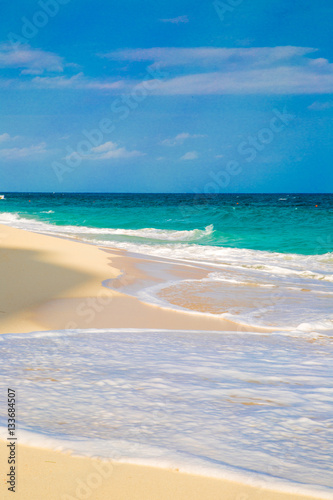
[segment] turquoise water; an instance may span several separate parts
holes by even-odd
[[[123,292],[137,297],[141,300],[163,306],[209,314],[218,314],[244,325],[271,327],[278,330],[300,330],[304,332],[333,332],[333,234],[333,195],[267,194],[214,195],[70,194],[6,194],[1,202],[0,222],[22,229],[75,238],[105,247],[115,248],[159,259],[157,269],[152,262],[143,271],[152,277],[134,287],[124,287]],[[191,278],[186,270],[189,265],[196,267],[202,278]],[[164,276],[156,286],[156,278],[160,271],[162,259],[167,259]],[[171,267],[181,265],[182,280],[176,278]]]
[[[217,246],[309,255],[322,254],[333,251],[333,195],[283,194],[222,195],[112,194],[14,194],[8,193],[5,200],[1,201],[0,210],[27,219],[31,219],[60,226],[81,226],[94,228],[125,229],[133,233],[120,232],[108,235],[109,240],[152,244],[164,241],[192,242],[201,245]],[[137,231],[148,228],[158,229],[158,233]],[[175,231],[193,231],[198,230],[192,233],[176,234]]]

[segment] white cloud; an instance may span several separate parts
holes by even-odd
[[[124,147],[119,147],[117,143],[110,141],[96,147],[91,148],[90,154],[84,156],[83,158],[96,160],[119,159],[138,157],[146,154],[136,150],[129,151]]]
[[[160,84],[155,94],[164,95],[213,95],[262,94],[277,95],[292,94],[296,95],[305,94],[331,94],[333,91],[333,66],[331,63],[325,73],[318,74],[316,71],[312,71],[307,68],[302,68],[284,66],[266,69],[228,72],[200,73],[172,78]]]
[[[82,72],[77,74],[70,77],[66,76],[46,77],[36,77],[31,80],[31,85],[38,88],[59,89],[59,88],[76,89],[108,90],[115,91],[119,90],[123,88],[123,84],[120,80],[114,81],[100,81],[86,78]],[[22,86],[26,86],[25,82]]]
[[[130,49],[112,52],[104,56],[114,60],[151,62],[153,67],[163,67],[169,69],[169,77],[162,80],[154,92],[155,95],[197,95],[260,94],[327,94],[333,92],[333,64],[324,58],[309,58],[317,49],[307,47],[281,46],[277,47],[227,48],[164,48],[158,47],[147,49]]]
[[[9,44],[4,43],[0,45],[0,67],[5,68],[14,68],[21,69],[21,73],[26,75],[31,74],[31,75],[40,74],[45,71],[60,72],[64,71],[64,65],[63,58],[53,53],[37,49],[34,49],[27,45],[16,48]]]
[[[127,91],[131,91],[136,84],[142,82],[133,81],[129,80],[125,82],[121,80],[98,80],[87,77],[81,72],[71,76],[36,76],[29,80],[9,79],[0,79],[0,88],[13,88],[15,87],[19,89],[65,89],[106,91],[111,93],[114,95],[119,95]]]
[[[2,133],[4,134],[0,134],[0,143],[7,142],[9,142],[17,140],[20,137],[18,136],[10,136],[10,134],[6,133]]]
[[[47,153],[46,144],[43,142],[37,145],[32,145],[28,147],[24,147],[6,148],[0,149],[0,158],[7,160],[13,160],[26,158],[31,157],[37,157],[46,153]]]
[[[190,151],[183,155],[180,159],[183,160],[194,160],[198,158],[198,153],[195,151]]]
[[[0,143],[9,141],[11,138],[9,134],[8,133],[4,133],[0,135]]]
[[[92,148],[92,152],[93,151],[97,153],[102,153],[107,152],[111,150],[115,150],[117,148],[117,144],[111,141],[106,142],[98,146]]]
[[[300,58],[317,50],[309,47],[281,46],[275,47],[230,48],[229,48],[218,48],[204,47],[192,48],[170,47],[157,47],[145,49],[129,49],[114,51],[103,56],[113,60],[128,61],[149,61],[159,66],[169,66],[167,67],[190,65],[204,67],[215,65],[223,68],[228,63],[234,67],[254,65],[266,65],[289,59]]]
[[[177,135],[173,138],[164,139],[161,143],[163,145],[170,146],[170,147],[179,145],[183,144],[185,140],[189,139],[206,137],[205,135],[201,134],[191,134],[193,135],[184,132]]]
[[[101,56],[114,60],[134,62],[139,61],[151,63],[151,68],[160,66],[165,69],[146,83],[152,95],[277,95],[328,94],[333,92],[333,64],[323,57],[315,58],[311,57],[317,49],[307,47],[279,46],[277,47],[225,48],[200,47],[196,48],[157,47],[146,49],[130,49],[117,51]],[[25,89],[34,88],[61,89],[80,89],[107,92],[114,95],[130,94],[135,86],[141,82],[139,78],[129,77],[125,79],[95,79],[87,77],[81,72],[75,75],[49,76],[31,76],[46,71],[63,71],[66,66],[60,57],[52,53],[26,47],[14,50],[3,43],[0,47],[0,66],[20,68],[22,72],[30,74],[31,78],[17,79],[0,79],[0,87]]]
[[[39,88],[74,88],[83,76],[83,72],[78,74],[71,77],[60,76],[54,77],[36,77],[32,79],[32,85]]]
[[[160,19],[161,22],[168,23],[176,24],[187,23],[189,22],[189,19],[187,15],[184,15],[173,18],[165,19]]]
[[[333,102],[322,102],[316,101],[309,106],[308,105],[308,109],[318,111],[325,110],[333,108]]]

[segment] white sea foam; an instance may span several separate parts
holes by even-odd
[[[116,247],[130,251],[144,254],[195,262],[209,262],[223,266],[231,266],[246,269],[257,269],[264,273],[270,273],[278,275],[296,275],[333,282],[333,252],[319,255],[284,254],[280,253],[237,248],[210,246],[191,244],[186,244],[186,241],[194,241],[213,233],[214,229],[213,225],[209,225],[203,230],[196,229],[189,231],[176,231],[147,228],[135,230],[104,228],[96,228],[81,226],[62,226],[25,218],[13,213],[0,213],[0,223],[28,230],[56,234],[80,236],[87,241],[105,246]],[[149,244],[131,241],[120,241],[100,238],[104,236],[129,236],[159,240],[170,241],[170,244]],[[185,243],[176,243],[180,241]]]
[[[329,368],[332,346],[323,337],[310,343],[299,337],[292,338],[280,334],[270,335],[230,333],[114,329],[110,330],[68,331],[26,334],[4,335],[1,342],[0,390],[3,394],[8,386],[17,390],[20,420],[19,442],[63,450],[71,450],[77,454],[164,467],[172,467],[209,476],[233,479],[292,492],[320,491],[320,498],[331,498],[333,485],[332,478],[332,392]],[[4,427],[6,422],[4,412],[0,424]],[[0,434],[5,437],[4,428]]]
[[[143,301],[164,307],[193,312],[194,304],[203,304],[203,310],[199,314],[215,314],[245,326],[270,328],[289,331],[318,332],[328,335],[333,335],[333,317],[332,304],[333,286],[331,282],[296,275],[293,273],[283,276],[268,272],[262,273],[262,269],[242,269],[237,266],[226,266],[221,270],[209,273],[206,278],[198,279],[176,279],[164,269],[163,281],[157,284],[147,278],[134,287],[130,280],[128,286],[125,279],[121,291],[127,294],[136,296]],[[145,266],[145,271],[153,276],[157,274],[155,268],[150,264],[151,269]],[[110,279],[105,285],[113,289],[113,283]]]
[[[145,302],[179,310],[192,310],[183,305],[179,297],[186,298],[185,303],[193,304],[192,297],[200,297],[204,300],[209,300],[209,307],[210,313],[198,313],[203,315],[212,314],[219,315],[246,327],[263,327],[294,332],[296,330],[300,332],[319,332],[329,336],[333,336],[332,294],[323,292],[324,298],[316,296],[312,293],[305,293],[299,290],[292,293],[286,288],[270,284],[256,285],[254,290],[252,284],[234,280],[220,280],[223,286],[215,288],[211,279],[203,279],[201,280],[194,280],[172,281],[144,288],[133,294]],[[168,292],[167,298],[164,291]],[[192,288],[192,294],[188,289]],[[227,312],[222,312],[224,308]]]
[[[196,241],[206,236],[213,234],[214,230],[213,225],[209,225],[203,230],[198,229],[188,230],[171,230],[151,228],[136,229],[100,228],[81,226],[63,225],[59,226],[34,219],[28,219],[17,214],[13,213],[0,213],[0,223],[12,225],[14,227],[35,231],[45,231],[49,233],[69,235],[95,235],[126,236],[130,236],[138,238],[168,241]],[[52,210],[41,213],[54,213]]]
[[[126,236],[132,236],[141,238],[170,241],[195,241],[199,240],[204,237],[211,235],[214,231],[213,225],[209,225],[203,230],[198,229],[190,230],[185,230],[181,231],[177,230],[165,230],[153,228],[147,228],[135,230],[123,229],[107,229],[99,230],[95,233],[90,229],[92,228],[87,228],[87,232],[93,234],[102,234]]]

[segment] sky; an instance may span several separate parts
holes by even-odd
[[[180,192],[184,193],[247,192],[333,192],[332,156],[333,128],[333,45],[331,31],[333,16],[333,2],[325,0],[235,0],[210,1],[164,0],[18,0],[11,2],[0,0],[0,192]]]

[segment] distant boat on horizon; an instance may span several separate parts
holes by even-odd
[[[4,195],[0,195],[0,199],[5,199],[5,196]]]

